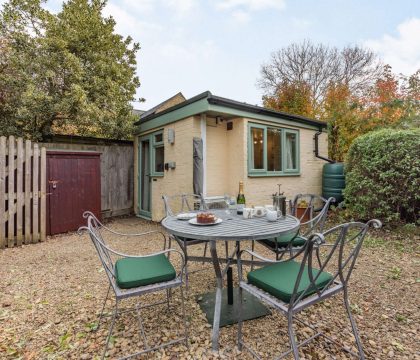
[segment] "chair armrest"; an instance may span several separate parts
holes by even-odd
[[[93,213],[89,211],[85,211],[83,214],[83,218],[88,218],[89,216],[93,217],[95,221],[100,227],[105,229],[110,232],[116,235],[131,237],[149,235],[155,233],[159,233],[165,237],[165,235],[162,231],[158,230],[153,230],[141,233],[124,233],[113,230],[105,225],[101,222],[99,220]]]
[[[278,261],[266,258],[261,255],[260,255],[257,253],[247,249],[244,249],[240,251],[238,255],[238,260],[242,260],[241,259],[243,253],[248,253],[248,254],[261,260],[268,263],[275,263],[280,261]]]

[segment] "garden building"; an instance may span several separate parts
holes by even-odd
[[[136,125],[135,148],[135,186],[134,211],[140,216],[158,221],[165,217],[162,194],[168,194],[201,192],[206,196],[237,195],[239,181],[243,181],[247,205],[265,205],[271,203],[271,195],[278,190],[277,183],[288,198],[298,193],[321,193],[322,169],[325,162],[315,156],[315,134],[320,132],[319,139],[319,153],[327,155],[327,139],[326,126],[324,122],[286,113],[279,112],[217,96],[208,91],[186,100],[180,93],[142,114]]]

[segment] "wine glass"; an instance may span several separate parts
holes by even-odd
[[[225,212],[227,215],[231,215],[230,206],[230,201],[231,203],[230,199],[231,200],[229,195],[228,194],[224,194],[224,200],[226,204],[226,208]]]

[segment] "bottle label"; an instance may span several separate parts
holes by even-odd
[[[244,204],[237,204],[237,210],[239,211],[243,211],[243,210],[245,206]]]

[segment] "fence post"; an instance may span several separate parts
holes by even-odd
[[[38,242],[39,238],[39,186],[38,188],[39,182],[38,178],[39,176],[39,149],[38,144],[35,143],[33,147],[33,192],[32,190],[33,196],[32,195],[33,203],[33,215],[32,213],[33,222],[32,231],[33,231],[32,238],[34,243]]]
[[[5,182],[6,172],[6,139],[3,135],[0,138],[0,248],[5,248],[6,244],[5,231],[5,223],[6,219],[5,208],[5,194],[6,186]]]
[[[31,241],[31,153],[32,155],[31,141],[26,139],[25,144],[25,194],[24,198],[25,218],[25,244],[29,244]]]
[[[18,137],[17,142],[17,168],[16,175],[17,177],[16,182],[17,186],[16,197],[17,197],[16,202],[16,242],[17,246],[22,246],[23,234],[23,194],[24,196],[23,189],[23,139]]]
[[[8,247],[10,248],[14,246],[14,219],[15,209],[14,196],[15,198],[14,188],[15,178],[14,180],[15,160],[14,158],[15,154],[15,140],[14,136],[9,136],[8,157]]]
[[[40,167],[41,175],[40,192],[41,196],[40,203],[40,240],[45,242],[46,236],[46,148],[42,146],[41,150],[41,154]]]

